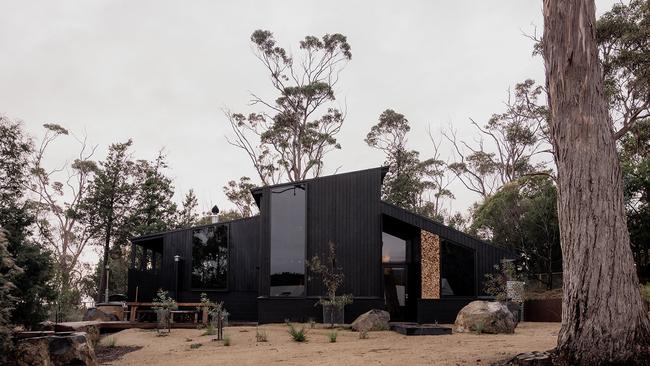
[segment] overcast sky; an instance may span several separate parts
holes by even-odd
[[[475,136],[468,118],[484,123],[492,113],[502,111],[507,88],[529,77],[543,83],[542,58],[531,56],[532,41],[522,35],[543,29],[541,1],[518,0],[480,1],[129,1],[4,1],[0,1],[0,114],[23,121],[31,136],[42,137],[42,123],[58,123],[78,134],[87,133],[90,143],[100,145],[96,158],[103,158],[108,144],[133,138],[135,157],[152,159],[160,148],[166,149],[179,200],[190,187],[195,189],[203,211],[215,204],[228,208],[221,188],[228,180],[255,174],[244,154],[226,143],[225,136],[231,133],[221,108],[244,112],[254,111],[247,105],[250,91],[268,95],[272,90],[266,72],[253,54],[248,37],[256,29],[271,30],[281,46],[295,50],[303,36],[338,32],[347,36],[353,55],[338,87],[339,102],[347,104],[347,119],[338,138],[344,148],[326,157],[326,173],[349,171],[379,166],[384,161],[382,153],[366,146],[362,139],[384,109],[392,108],[406,115],[413,128],[408,142],[426,158],[432,148],[425,133],[429,124],[436,135],[451,124],[464,138]],[[55,145],[47,162],[51,167],[73,157],[77,147],[70,138]],[[453,188],[457,198],[451,210],[465,210],[476,198],[457,184]],[[599,14],[610,9],[614,1],[596,1]],[[444,147],[445,157],[450,155],[449,146]]]

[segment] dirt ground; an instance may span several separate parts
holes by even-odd
[[[256,342],[256,327],[226,327],[225,334],[231,338],[231,346],[224,346],[222,342],[212,341],[213,336],[202,336],[203,330],[185,329],[173,329],[170,336],[158,337],[155,331],[132,329],[113,334],[103,340],[118,346],[143,346],[138,350],[122,355],[119,359],[106,363],[110,365],[171,365],[175,366],[196,365],[271,365],[275,364],[294,365],[487,365],[522,352],[548,350],[554,347],[560,323],[520,323],[514,335],[458,334],[435,336],[404,336],[392,331],[370,332],[367,339],[359,339],[359,333],[339,329],[336,343],[329,343],[328,330],[318,325],[316,329],[308,329],[308,343],[298,343],[291,341],[286,325],[265,325],[259,327],[260,332],[267,332],[268,342]]]

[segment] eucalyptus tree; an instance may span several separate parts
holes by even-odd
[[[545,62],[550,118],[550,133],[558,174],[558,214],[564,264],[562,325],[558,339],[558,359],[565,364],[647,364],[650,339],[650,322],[641,298],[626,222],[621,170],[616,149],[616,134],[613,130],[609,113],[609,104],[598,54],[594,0],[545,0],[543,9],[544,21],[544,33],[541,48]]]
[[[77,137],[58,124],[44,124],[45,134],[38,147],[33,151],[29,164],[31,175],[27,185],[32,204],[35,205],[37,237],[45,247],[52,251],[55,265],[59,308],[64,313],[79,303],[81,295],[77,287],[88,269],[80,260],[82,255],[95,237],[98,227],[94,221],[96,217],[84,215],[84,202],[89,192],[91,181],[97,169],[96,163],[91,160],[95,152],[96,146],[89,146],[86,137]],[[70,163],[55,167],[46,167],[45,158],[53,144],[63,137],[74,138],[79,146],[76,158]]]
[[[478,194],[484,199],[493,194],[504,185],[526,175],[536,174],[545,169],[552,152],[547,137],[547,126],[548,112],[546,106],[540,104],[539,99],[544,96],[544,89],[529,79],[515,85],[514,91],[509,91],[504,112],[493,114],[484,126],[471,119],[471,123],[479,133],[477,141],[471,142],[459,138],[453,129],[443,134],[452,145],[456,161],[448,165],[463,185],[470,191]]]
[[[307,36],[299,43],[298,56],[291,55],[286,49],[278,46],[272,33],[267,30],[255,30],[250,39],[256,56],[268,74],[275,98],[264,98],[253,92],[251,103],[252,107],[260,107],[259,111],[246,114],[225,111],[235,137],[227,139],[231,144],[243,150],[249,158],[261,182],[266,185],[286,181],[297,181],[319,176],[323,170],[325,157],[330,151],[341,148],[336,138],[340,131],[346,115],[337,107],[335,88],[338,84],[341,72],[352,56],[350,46],[345,36],[337,33],[325,35],[321,37]]]

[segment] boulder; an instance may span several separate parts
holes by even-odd
[[[78,332],[67,335],[58,336],[56,335],[49,337],[49,352],[52,365],[74,365],[93,366],[98,364],[95,356],[94,348],[87,334],[82,332]]]
[[[56,324],[55,329],[58,332],[82,332],[87,334],[89,340],[95,345],[99,342],[100,336],[99,321],[87,321],[85,322],[72,322],[62,323]]]
[[[481,301],[473,301],[461,309],[456,318],[454,328],[454,332],[479,332],[496,334],[499,333],[513,333],[517,323],[514,316],[506,304],[501,302]]]
[[[81,332],[67,334],[63,333],[49,336],[28,338],[22,339],[17,342],[15,353],[16,357],[16,364],[19,366],[57,366],[70,365],[93,366],[97,365],[94,349],[86,334]]]
[[[15,350],[16,364],[19,366],[48,366],[52,365],[49,354],[49,337],[36,337],[32,338],[21,339],[17,342]]]
[[[361,331],[388,330],[389,328],[390,314],[386,311],[377,309],[373,309],[361,315],[351,324],[351,328],[356,331]]]
[[[105,313],[101,310],[97,308],[91,308],[86,311],[83,317],[82,321],[119,321],[118,317],[114,314]]]

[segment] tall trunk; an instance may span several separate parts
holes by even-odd
[[[627,230],[620,169],[603,89],[603,82],[597,54],[595,26],[595,8],[593,0],[544,0],[544,28],[543,51],[551,116],[550,130],[558,172],[558,210],[564,266],[562,325],[558,340],[558,354],[561,361],[574,364],[634,363],[646,351],[650,334],[650,324],[642,303]]]

